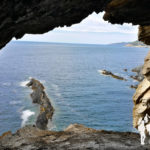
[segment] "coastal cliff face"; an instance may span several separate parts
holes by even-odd
[[[139,84],[137,89],[133,97],[134,106],[133,111],[133,126],[136,128],[138,128],[138,122],[140,118],[144,118],[144,117],[147,113],[150,117],[150,50],[147,56],[146,56],[142,70],[143,76],[144,74],[144,77],[143,81]]]

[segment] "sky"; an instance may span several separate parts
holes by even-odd
[[[131,24],[117,25],[113,25],[107,22],[102,19],[104,13],[98,13],[100,14],[93,13],[90,15],[79,23],[80,24],[75,24],[70,27],[56,28],[53,30],[41,35],[37,34],[35,35],[27,34],[19,41],[30,41],[45,42],[49,42],[68,43],[75,43],[94,44],[106,44],[124,42],[128,42],[137,40],[138,27],[136,26],[132,26]]]

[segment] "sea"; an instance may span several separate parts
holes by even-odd
[[[20,42],[13,41],[0,51],[0,128],[0,134],[9,130],[13,132],[26,125],[31,125],[35,124],[36,118],[39,112],[39,106],[33,103],[30,97],[31,89],[25,86],[31,77],[38,79],[44,84],[47,93],[55,110],[53,120],[49,125],[49,129],[58,131],[63,130],[71,124],[76,124],[74,123],[82,124],[88,127],[101,130],[126,131],[136,132],[132,125],[132,110],[133,106],[132,97],[136,89],[131,89],[130,85],[139,84],[130,78],[130,75],[135,75],[131,70],[136,67],[143,64],[145,56],[148,52],[148,48],[126,47],[124,43],[120,44],[100,45],[78,44],[53,43],[31,42]],[[118,80],[110,77],[101,75],[100,71],[104,69],[110,71],[127,79],[127,81]],[[125,69],[129,70],[126,72],[123,70]]]

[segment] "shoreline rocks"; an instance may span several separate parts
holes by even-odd
[[[116,79],[121,80],[127,81],[128,80],[123,77],[116,75],[109,71],[105,70],[103,70],[99,71],[99,72],[104,75],[110,76]]]
[[[130,76],[130,78],[131,78],[139,82],[140,82],[144,79],[144,75],[142,74],[143,66],[142,64],[141,66],[139,66],[135,68],[134,67],[131,71],[137,74],[134,76]]]
[[[142,73],[143,65],[136,67],[131,70],[133,72],[137,74],[135,75],[130,75],[128,69],[125,68],[124,70],[123,68],[124,72],[128,73],[125,75],[127,75],[132,79],[138,82],[142,82],[144,78],[144,75]],[[105,70],[99,70],[97,71],[103,75],[109,76],[116,79],[121,80],[127,81],[127,79],[125,78],[112,73],[111,71]],[[138,85],[138,84],[134,85],[130,85],[130,88],[135,89],[137,89]]]
[[[138,85],[131,85],[130,88],[137,89]]]
[[[27,85],[29,88],[30,86],[33,91],[30,95],[32,99],[32,102],[40,105],[40,113],[37,118],[36,121],[36,127],[38,127],[40,129],[45,130],[47,129],[47,125],[49,120],[51,121],[54,113],[54,109],[50,101],[50,100],[44,90],[45,89],[42,83],[41,83],[37,80],[33,78],[32,78],[28,84],[27,82]]]

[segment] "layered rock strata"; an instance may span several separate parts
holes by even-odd
[[[28,84],[27,85],[29,88],[30,86],[33,91],[31,94],[32,102],[40,105],[40,113],[37,118],[36,123],[36,127],[40,128],[38,129],[43,129],[43,130],[47,129],[47,125],[49,120],[51,121],[54,113],[54,109],[50,101],[50,100],[44,90],[45,89],[42,83],[41,83],[37,80],[33,78],[32,78]]]

